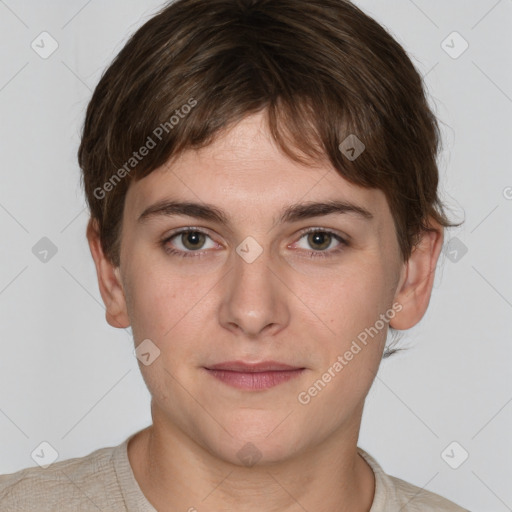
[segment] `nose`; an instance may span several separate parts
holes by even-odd
[[[250,263],[236,253],[233,254],[233,266],[222,282],[222,300],[219,313],[221,325],[234,333],[242,333],[247,337],[253,339],[266,335],[267,336],[274,335],[288,325],[290,316],[287,300],[291,293],[283,282],[285,280],[277,265],[271,262],[265,250],[256,260]]]

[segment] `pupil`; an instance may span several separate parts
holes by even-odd
[[[187,248],[193,248],[191,249],[197,248],[198,243],[200,246],[200,240],[203,235],[202,233],[198,232],[189,232],[185,237],[185,244],[183,245],[190,246],[192,246]]]
[[[329,235],[325,233],[313,233],[311,236],[313,243],[314,244],[322,246],[326,248],[329,244],[327,240],[327,244],[325,241],[327,238],[328,241],[330,234]]]

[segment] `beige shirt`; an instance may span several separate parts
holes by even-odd
[[[127,446],[133,434],[118,446],[101,448],[85,456],[55,462],[46,468],[30,467],[11,474],[0,475],[0,511],[5,512],[53,512],[57,511],[90,512],[157,512],[145,497],[136,481],[128,459]],[[373,503],[369,512],[470,512],[438,495],[424,490],[395,477],[385,474],[380,465],[365,451],[358,447],[359,452],[374,470],[376,485]]]

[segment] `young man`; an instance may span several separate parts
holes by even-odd
[[[1,510],[259,511],[372,512],[465,510],[446,499],[386,474],[375,459],[357,445],[364,402],[383,356],[389,329],[407,330],[419,322],[428,307],[445,228],[451,225],[438,198],[438,128],[426,100],[421,79],[403,50],[384,29],[349,2],[341,0],[179,0],[166,7],[136,32],[100,80],[88,108],[79,156],[91,218],[87,233],[109,324],[132,329],[141,372],[151,394],[152,425],[132,435],[120,446],[99,449],[89,455],[0,477]]]

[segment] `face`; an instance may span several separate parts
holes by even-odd
[[[216,456],[240,465],[240,452],[250,441],[266,461],[278,461],[304,452],[330,439],[348,439],[357,433],[363,402],[379,366],[398,288],[404,275],[393,220],[383,192],[360,188],[347,182],[329,165],[303,166],[284,156],[270,139],[262,115],[248,117],[207,148],[182,154],[180,158],[130,186],[126,199],[123,222],[119,276],[136,345],[149,338],[161,354],[149,365],[138,364],[151,394],[154,421],[179,429]],[[234,372],[213,370],[212,366],[234,361],[250,363],[273,362],[291,366],[295,371]],[[348,209],[303,208],[314,203],[335,204],[348,203]],[[184,209],[169,203],[195,203],[203,208]]]

